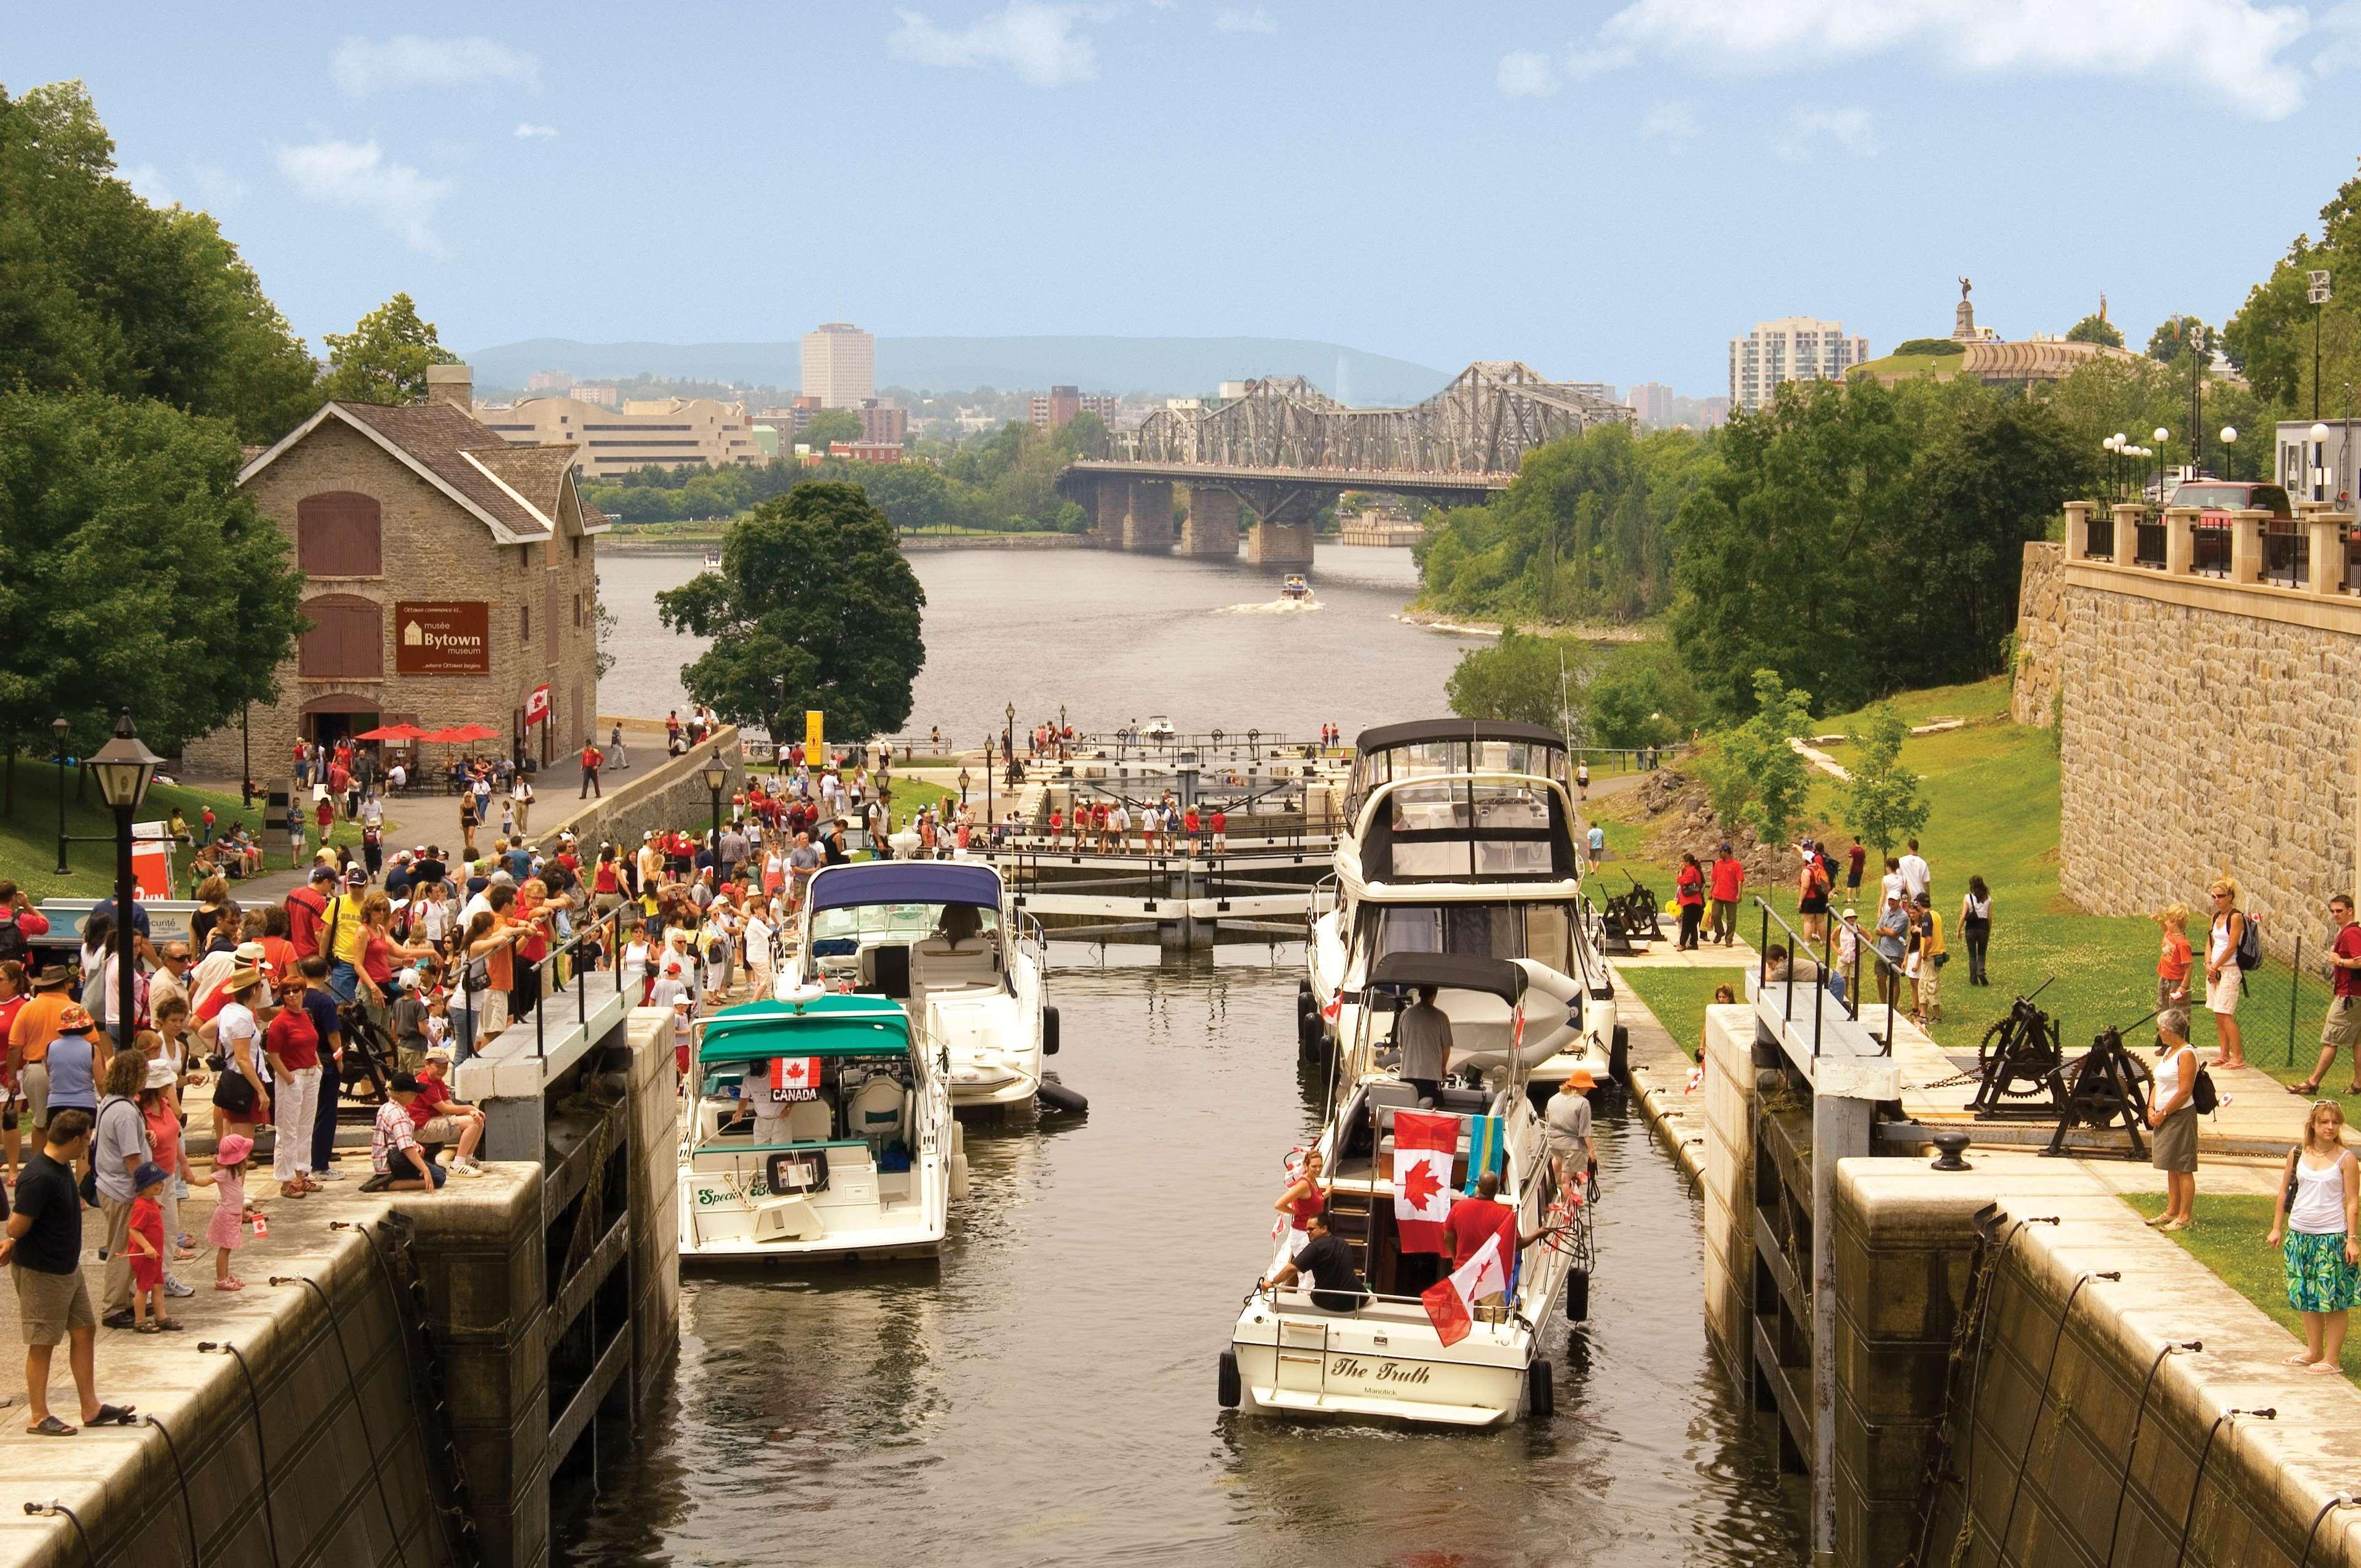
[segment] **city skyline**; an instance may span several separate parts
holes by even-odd
[[[2106,296],[2135,344],[2170,312],[2224,320],[2353,169],[2334,105],[2361,52],[2361,10],[2216,0],[2024,5],[1988,23],[1937,0],[1860,11],[1851,0],[1659,0],[1451,18],[1407,6],[924,3],[912,10],[816,14],[721,8],[685,30],[621,12],[558,32],[431,5],[372,32],[327,15],[158,15],[132,30],[67,12],[17,14],[0,31],[6,91],[83,79],[136,190],[213,211],[299,331],[313,342],[403,290],[461,350],[540,336],[695,342],[790,339],[829,319],[890,336],[1066,334],[1312,337],[1439,367],[1518,357],[1555,377],[1719,392],[1730,338],[1788,314],[1838,319],[1875,345],[1948,332],[1953,277],[1974,275],[1982,318],[2012,338],[2064,330]],[[2141,196],[2229,211],[2201,245],[2133,243]],[[777,113],[845,136],[798,137],[796,160],[772,156]],[[1218,215],[1201,198],[1225,157],[1250,157],[1267,178],[1222,178]],[[2171,140],[2169,169],[2104,155]],[[1471,199],[1475,222],[1397,221]],[[1167,136],[1188,153],[1141,163],[1139,148]],[[1269,115],[1280,100],[1322,104],[1320,115]],[[2120,212],[2125,244],[2105,244],[2107,213]]]

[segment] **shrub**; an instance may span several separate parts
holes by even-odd
[[[1955,356],[1964,354],[1964,345],[1950,339],[1919,338],[1903,342],[1893,351],[1895,356]]]

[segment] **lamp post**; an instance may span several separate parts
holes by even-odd
[[[2320,417],[2321,348],[2321,323],[2323,308],[2331,297],[2331,281],[2329,270],[2312,269],[2307,272],[2308,300],[2312,308],[2314,320],[2314,356],[2312,413],[2316,422]]]
[[[118,1047],[127,1046],[132,1038],[136,1007],[135,984],[137,968],[134,945],[133,815],[144,799],[160,759],[137,740],[127,707],[119,710],[113,738],[85,763],[95,776],[103,799],[114,813],[116,858],[115,916],[118,985],[114,1009],[115,1035]]]
[[[2201,322],[2191,326],[2188,335],[2191,362],[2191,379],[2190,414],[2191,467],[2192,479],[2196,475],[2201,459],[2202,375],[2207,347],[2208,331]]]
[[[2223,450],[2222,466],[2223,470],[2221,477],[2227,480],[2233,477],[2230,473],[2233,443],[2238,438],[2238,433],[2234,426],[2224,424],[2218,433]]]
[[[994,798],[994,788],[995,782],[995,771],[993,760],[994,738],[987,733],[984,753],[987,796],[987,819],[985,843],[991,844],[997,827],[997,817]]]
[[[1008,772],[1009,782],[1013,786],[1017,781],[1016,765],[1014,761],[1013,743],[1013,729],[1015,710],[1013,701],[1005,706],[1003,741],[1003,754]]]
[[[2307,433],[2312,447],[2306,483],[2313,494],[2309,498],[2316,501],[2325,499],[2324,446],[2330,433],[2324,422],[2315,422]]]
[[[2107,454],[2109,489],[2113,499],[2120,499],[2121,435],[2109,435],[2101,441],[2102,450]]]
[[[702,776],[711,795],[712,828],[711,846],[717,865],[719,861],[719,836],[721,828],[721,795],[728,782],[728,773],[717,747],[702,770]]]
[[[60,717],[53,720],[51,727],[55,744],[54,758],[57,771],[58,855],[57,875],[63,876],[70,874],[65,795],[66,738],[69,726],[66,718]]]
[[[2158,458],[2158,505],[2162,506],[2166,499],[2166,475],[2164,456],[2165,446],[2170,438],[2170,433],[2167,428],[2160,426],[2155,428],[2152,433],[2157,444],[2156,455]]]

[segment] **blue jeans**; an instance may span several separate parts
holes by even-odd
[[[321,1077],[318,1088],[318,1099],[312,1138],[312,1169],[315,1172],[326,1169],[333,1156],[336,1120],[336,1108],[340,1087],[340,1069],[334,1057],[324,1049],[320,1054]]]
[[[355,965],[339,960],[332,962],[327,980],[328,989],[340,1003],[349,1003],[355,1001],[357,990],[357,977]]]

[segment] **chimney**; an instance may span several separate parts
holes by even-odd
[[[426,402],[446,404],[472,417],[472,378],[470,367],[464,363],[451,364],[430,364],[426,368]]]

